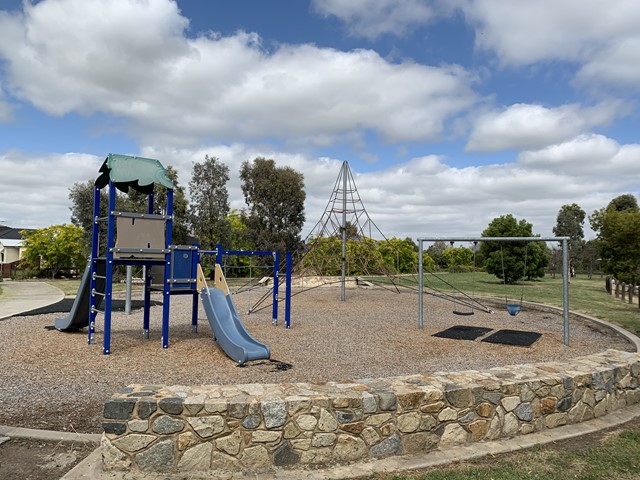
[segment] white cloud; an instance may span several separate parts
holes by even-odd
[[[576,137],[566,142],[550,146],[540,150],[523,152],[518,156],[518,163],[524,167],[531,169],[541,169],[572,177],[576,182],[579,177],[581,181],[589,181],[599,184],[611,181],[622,189],[636,189],[640,182],[640,172],[637,167],[640,150],[640,144],[620,145],[614,140],[598,134],[584,134]]]
[[[411,63],[391,64],[372,50],[340,51],[308,45],[283,45],[270,54],[261,48],[259,35],[243,32],[225,37],[214,35],[187,38],[183,32],[189,21],[180,15],[176,3],[166,0],[104,2],[97,0],[49,0],[31,6],[27,4],[22,14],[0,14],[0,58],[6,63],[7,87],[13,95],[52,115],[103,112],[130,120],[132,133],[145,144],[162,139],[183,146],[208,137],[229,142],[260,138],[275,138],[326,145],[340,141],[356,141],[371,130],[388,141],[435,140],[443,134],[445,123],[473,104],[477,98],[469,86],[473,79],[463,68],[453,66],[431,67]]]
[[[515,104],[498,111],[493,111],[482,114],[476,119],[466,147],[466,151],[475,151],[488,152],[509,149],[528,149],[539,148],[569,139],[594,127],[609,123],[623,107],[617,102],[608,102],[592,107],[584,107],[574,104],[551,108],[534,104]]]
[[[69,189],[75,182],[84,182],[95,177],[103,160],[95,156],[75,153],[38,155],[29,155],[14,151],[0,153],[0,172],[2,172],[2,189],[0,197],[0,211],[8,226],[16,228],[38,228],[61,223],[70,223],[70,204],[68,199]]]
[[[619,145],[603,136],[580,137],[553,148],[522,154],[518,164],[494,165],[460,168],[449,166],[446,158],[431,155],[417,158],[396,166],[360,173],[352,167],[361,198],[371,218],[386,236],[410,237],[429,236],[478,236],[494,217],[510,213],[533,223],[536,234],[551,235],[558,211],[563,204],[577,203],[589,213],[604,206],[613,198],[623,193],[636,192],[640,177],[635,166],[640,150],[640,145]],[[70,221],[68,190],[74,183],[96,178],[102,158],[79,154],[37,156],[8,152],[0,156],[0,170],[8,172],[0,201],[0,210],[11,227],[38,227]],[[141,155],[159,159],[165,166],[172,165],[178,170],[180,183],[186,187],[189,182],[193,161],[201,162],[206,154],[215,156],[230,167],[229,195],[232,208],[245,208],[238,172],[242,162],[260,156],[275,159],[278,165],[290,166],[304,174],[307,198],[305,204],[307,222],[303,234],[309,233],[324,211],[335,183],[342,161],[338,159],[286,153],[267,145],[261,147],[237,144],[203,146],[199,148],[149,147],[141,149]],[[595,169],[597,176],[587,176],[584,172]]]
[[[636,88],[640,79],[640,35],[623,39],[600,50],[584,65],[580,69],[577,74],[578,84],[589,86],[612,86]]]
[[[350,0],[346,2],[341,0],[312,0],[312,8],[324,16],[334,16],[347,25],[348,30],[351,35],[364,37],[372,40],[386,34],[401,37],[405,35],[412,29],[428,22],[434,17],[434,9],[427,0],[405,0],[401,1],[393,0]]]
[[[547,60],[564,60],[582,62],[589,59],[604,46],[615,44],[622,41],[627,37],[638,33],[638,18],[640,18],[640,3],[634,0],[619,0],[615,2],[604,0],[540,0],[533,2],[514,2],[510,0],[461,0],[457,3],[477,29],[476,39],[478,47],[496,52],[502,63],[508,65],[524,65]]]

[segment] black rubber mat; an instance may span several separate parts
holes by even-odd
[[[496,343],[515,346],[530,346],[538,340],[542,335],[541,333],[515,330],[504,329],[496,332],[480,341],[491,343]]]
[[[443,338],[466,340],[475,340],[493,329],[492,328],[469,326],[456,325],[440,332],[433,334],[432,336]]]

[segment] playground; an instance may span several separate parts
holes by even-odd
[[[102,356],[100,328],[96,333],[96,345],[87,346],[85,332],[70,333],[48,330],[60,313],[13,317],[0,322],[0,361],[3,366],[2,381],[4,388],[0,392],[0,424],[60,430],[99,433],[103,403],[115,392],[131,384],[176,384],[181,385],[308,382],[321,383],[328,381],[350,382],[363,378],[385,377],[423,372],[479,370],[497,366],[564,360],[603,351],[609,348],[632,351],[632,346],[624,338],[593,326],[575,316],[571,316],[571,347],[563,346],[562,311],[528,306],[515,319],[502,309],[493,314],[477,312],[471,317],[453,316],[450,302],[428,296],[429,314],[422,331],[416,326],[417,294],[410,292],[398,294],[379,288],[363,287],[347,289],[348,302],[339,302],[339,287],[322,287],[295,297],[293,327],[272,326],[270,309],[248,315],[242,314],[259,293],[245,293],[234,296],[234,301],[250,334],[271,347],[271,358],[292,366],[288,369],[278,370],[278,364],[264,360],[252,362],[243,368],[238,367],[219,347],[212,337],[211,329],[204,323],[196,334],[191,329],[191,300],[187,295],[172,299],[171,347],[165,350],[160,347],[162,305],[151,306],[150,340],[141,338],[142,310],[134,310],[131,315],[114,310],[112,321],[112,354]],[[474,341],[439,338],[431,335],[454,325],[480,325],[491,328],[522,328],[543,333],[542,337],[530,347],[500,345]],[[205,318],[204,308],[200,305],[198,317]],[[152,297],[161,301],[161,293]]]
[[[263,447],[264,438],[280,439],[281,433],[257,430],[235,460],[260,469],[273,460],[274,465],[341,463],[348,463],[366,456],[388,456],[388,442],[403,442],[396,452],[426,451],[437,443],[459,443],[554,427],[574,401],[571,422],[580,422],[586,414],[598,416],[614,408],[615,396],[576,391],[567,396],[566,391],[583,378],[576,372],[593,360],[612,370],[635,372],[624,352],[636,352],[635,345],[619,332],[594,320],[569,312],[566,238],[525,238],[529,241],[564,241],[563,310],[521,301],[515,303],[496,298],[473,299],[456,288],[463,298],[424,292],[421,261],[417,290],[384,287],[367,281],[345,281],[344,255],[341,281],[322,283],[305,292],[292,291],[290,253],[282,263],[279,252],[249,252],[273,257],[274,287],[260,286],[234,294],[220,266],[223,255],[243,253],[172,244],[172,183],[157,160],[109,154],[95,185],[92,252],[71,309],[32,312],[0,321],[2,380],[0,424],[91,433],[107,432],[106,448],[136,440],[142,422],[151,446],[135,458],[142,469],[146,456],[174,440],[154,440],[150,434],[177,433],[151,427],[144,416],[144,398],[154,394],[168,413],[190,415],[182,407],[182,398],[194,405],[196,413],[207,406],[205,398],[209,393],[229,416],[228,429],[282,426],[269,405],[291,398],[302,404],[282,411],[292,417],[285,433],[299,439]],[[119,294],[113,289],[114,271],[119,265],[146,269],[140,309],[125,313],[115,307]],[[121,212],[116,209],[116,188],[126,192],[131,187],[149,196],[147,213]],[[439,384],[450,406],[431,402],[420,389],[420,374]],[[421,399],[424,421],[408,424],[399,403]],[[397,410],[400,439],[389,426],[363,431],[364,425]],[[154,211],[154,181],[166,186],[166,212]],[[484,399],[492,399],[510,394],[508,404],[490,421],[482,418],[496,411]],[[123,424],[119,405],[129,402],[142,402],[131,410],[141,417]],[[537,376],[555,388],[529,386],[518,377],[520,368],[529,379]],[[321,432],[310,450],[297,425]],[[100,190],[109,185],[108,214],[100,219]],[[565,373],[556,378],[545,373],[546,362],[555,362]],[[487,397],[478,397],[470,389],[471,379],[480,381]],[[367,413],[372,417],[345,427],[351,436],[337,426]],[[208,279],[201,261],[207,256],[216,258]],[[635,386],[626,379],[620,383],[622,401]],[[213,446],[202,443],[184,453],[184,459]],[[181,392],[179,411],[167,406],[175,392]],[[250,455],[259,450],[269,457],[258,466]],[[215,421],[210,417],[188,421],[203,439],[197,422]],[[327,395],[313,409],[307,396]],[[535,424],[530,395],[539,396]],[[437,435],[424,433],[439,422],[444,422]],[[271,297],[272,304],[256,310],[255,303]],[[346,221],[343,214],[339,231],[346,243]],[[344,196],[349,191],[346,170],[341,183]],[[350,388],[353,403],[340,395]],[[358,443],[358,453],[348,453],[352,442]],[[250,409],[262,404],[262,418]],[[604,389],[594,377],[593,391]],[[502,373],[515,382],[502,384]],[[350,409],[328,413],[329,407]],[[518,405],[518,417],[509,412]],[[437,420],[427,414],[440,411]],[[549,411],[542,401],[554,403]],[[635,403],[637,391],[628,396]],[[475,413],[464,410],[473,404]]]

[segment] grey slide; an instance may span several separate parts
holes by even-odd
[[[80,286],[69,314],[66,317],[55,319],[55,329],[60,331],[77,330],[88,327],[89,317],[89,311],[91,292],[90,264],[88,264],[83,275]],[[104,276],[105,270],[104,261],[97,264],[96,273],[100,276]],[[97,279],[97,283],[96,288],[98,292],[104,293],[104,279]],[[98,296],[96,307],[100,306],[102,300],[102,296]]]
[[[232,299],[221,290],[216,288],[204,288],[201,293],[202,302],[209,322],[218,343],[224,352],[233,360],[241,365],[248,361],[270,358],[270,350],[268,346],[257,341],[251,336],[240,319]]]

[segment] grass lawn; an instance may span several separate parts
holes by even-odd
[[[588,480],[628,480],[640,478],[640,420],[636,420],[633,424],[610,432],[593,434],[588,437],[562,441],[557,444],[534,448],[526,451],[454,465],[405,476],[394,475],[385,477],[389,480],[561,480],[569,479]]]

